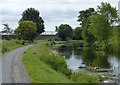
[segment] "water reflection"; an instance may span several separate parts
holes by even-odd
[[[70,68],[74,70],[77,70],[78,69],[78,65],[79,66],[83,63],[84,63],[88,66],[98,66],[104,68],[114,68],[113,73],[116,73],[114,74],[118,73],[119,68],[118,70],[118,68],[119,64],[118,64],[120,61],[120,59],[115,57],[116,56],[112,56],[107,53],[107,54],[103,52],[99,52],[94,50],[95,49],[89,48],[81,48],[79,44],[80,43],[69,43],[71,44],[64,45],[57,48],[54,50],[57,51],[60,55],[65,56],[66,56],[66,61],[69,67]]]

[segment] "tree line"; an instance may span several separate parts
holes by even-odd
[[[120,27],[118,24],[116,27],[115,23],[116,25],[119,21],[118,17],[117,10],[116,8],[111,6],[110,3],[104,2],[102,2],[98,7],[97,5],[97,10],[93,9],[95,8],[90,8],[85,10],[79,11],[78,22],[80,22],[80,26],[74,29],[72,33],[68,31],[67,32],[67,28],[66,26],[68,25],[62,25],[61,27],[61,25],[57,28],[58,34],[58,36],[64,40],[65,37],[60,35],[63,33],[65,33],[67,38],[71,38],[71,39],[75,38],[76,39],[83,39],[84,43],[84,46],[90,47],[95,46],[93,47],[98,47],[102,49],[105,49],[112,48],[113,50],[120,49],[118,45],[119,43],[120,45],[119,39],[120,37],[118,31],[119,33]],[[69,29],[71,28],[69,25]],[[62,30],[63,32],[60,31]],[[68,34],[68,37],[67,36]],[[74,37],[71,37],[72,36]]]
[[[81,38],[84,42],[84,46],[94,46],[102,48],[107,48],[112,47],[113,49],[119,46],[117,46],[120,36],[119,33],[120,26],[115,26],[114,24],[118,22],[120,22],[119,21],[116,8],[111,6],[110,3],[104,2],[101,3],[101,4],[97,6],[97,10],[96,10],[93,8],[87,8],[89,9],[79,11],[79,13],[78,20],[77,20],[80,24],[79,26],[74,29],[69,25],[67,24],[61,24],[60,26],[56,26],[57,36],[62,40],[76,39],[81,40]],[[40,15],[39,11],[33,8],[27,8],[22,14],[22,16],[20,20],[19,21],[19,26],[15,29],[14,33],[18,36],[19,39],[24,40],[33,41],[34,38],[41,33],[44,32],[45,27],[44,26],[44,21]],[[3,31],[1,32],[12,32],[12,30],[10,30],[9,25],[5,24],[4,25],[5,27]],[[114,46],[115,44],[116,46]]]

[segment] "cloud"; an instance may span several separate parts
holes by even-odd
[[[42,16],[42,17],[45,22],[45,28],[46,26],[45,30],[49,30],[50,32],[50,30],[54,31],[55,30],[55,26],[59,26],[61,24],[68,24],[72,26],[74,28],[80,24],[77,22],[77,18],[80,10],[84,10],[90,7],[92,7],[96,9],[97,5],[100,5],[100,2],[104,1],[109,2],[112,4],[110,5],[117,7],[118,3],[119,0],[0,0],[0,30],[3,28],[2,23],[7,23],[9,24],[11,28],[15,29],[18,25],[18,22],[21,17],[22,12],[28,8],[32,7],[40,11],[40,16]]]

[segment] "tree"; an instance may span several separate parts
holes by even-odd
[[[94,14],[96,15],[92,15],[90,18],[91,25],[90,23],[91,29],[90,30],[95,37],[96,37],[99,42],[103,42],[102,41],[104,42],[106,47],[108,47],[108,39],[110,35],[110,26],[109,21],[105,18],[106,17],[98,14]]]
[[[104,15],[105,16],[107,20],[109,20],[110,25],[111,24],[115,21],[117,20],[117,12],[116,8],[111,6],[110,3],[104,2],[103,1],[99,7],[98,5],[97,11],[100,15]]]
[[[12,34],[13,30],[10,28],[8,24],[3,24],[4,26],[3,32],[2,30],[1,33]]]
[[[88,8],[90,9],[83,10],[78,13],[81,15],[78,16],[78,20],[80,23],[82,30],[82,37],[85,43],[83,44],[86,46],[91,46],[94,41],[94,37],[90,31],[89,32],[90,25],[91,21],[90,23],[89,17],[95,13],[94,8]]]
[[[27,40],[32,41],[33,41],[34,37],[35,39],[36,28],[36,24],[34,22],[30,21],[21,21],[19,24],[18,28],[16,28],[14,32],[16,33],[14,34],[17,34],[19,39]]]
[[[74,29],[73,36],[74,34],[74,39],[80,40],[81,38],[82,40],[82,28],[81,27],[77,27]]]
[[[73,31],[72,27],[66,24],[61,24],[58,28],[58,34],[59,38],[61,38],[63,40],[67,40],[67,38],[68,38],[72,39],[73,35]]]
[[[21,17],[20,21],[24,21],[28,20],[29,21],[34,21],[32,22],[36,23],[36,27],[37,27],[36,33],[39,34],[43,32],[44,32],[45,27],[44,29],[44,23],[43,19],[38,15],[40,15],[39,11],[34,9],[35,8],[29,8],[22,13],[22,19]]]

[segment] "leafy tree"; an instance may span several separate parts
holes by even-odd
[[[4,26],[3,32],[2,30],[1,33],[12,34],[13,30],[10,28],[8,24],[3,24]]]
[[[103,42],[102,41],[104,42],[106,47],[108,47],[108,39],[110,35],[110,25],[108,21],[104,16],[97,14],[93,15],[90,17],[90,23],[91,21],[90,27],[91,25],[91,30],[90,30],[95,37],[96,37],[99,42]]]
[[[77,27],[74,29],[73,36],[74,34],[74,39],[78,39],[78,40],[82,39],[82,28],[81,27]]]
[[[18,28],[15,29],[15,34],[17,34],[19,39],[27,40],[32,41],[33,41],[34,37],[35,39],[36,28],[36,24],[34,22],[30,21],[21,21],[19,24]]]
[[[28,20],[29,21],[34,21],[32,22],[36,23],[37,30],[36,33],[39,34],[45,31],[43,30],[45,29],[44,26],[44,22],[42,18],[43,17],[38,16],[40,15],[39,11],[34,9],[35,8],[29,8],[22,13],[22,19],[21,17],[20,21],[24,21]]]
[[[93,44],[92,43],[94,42],[94,37],[90,31],[89,32],[90,25],[91,21],[90,23],[89,17],[95,13],[95,12],[94,8],[88,8],[90,9],[83,10],[79,12],[78,20],[80,23],[82,30],[82,37],[85,43],[84,44],[85,46],[89,46]]]
[[[73,31],[72,27],[66,24],[61,24],[58,28],[58,34],[59,38],[61,38],[63,40],[67,40],[67,38],[68,38],[72,39],[73,37]]]
[[[104,2],[103,1],[99,7],[98,5],[97,11],[100,15],[104,15],[105,16],[107,20],[109,20],[110,25],[111,24],[115,21],[116,21],[118,16],[117,17],[117,12],[116,8],[111,6],[110,3]]]

